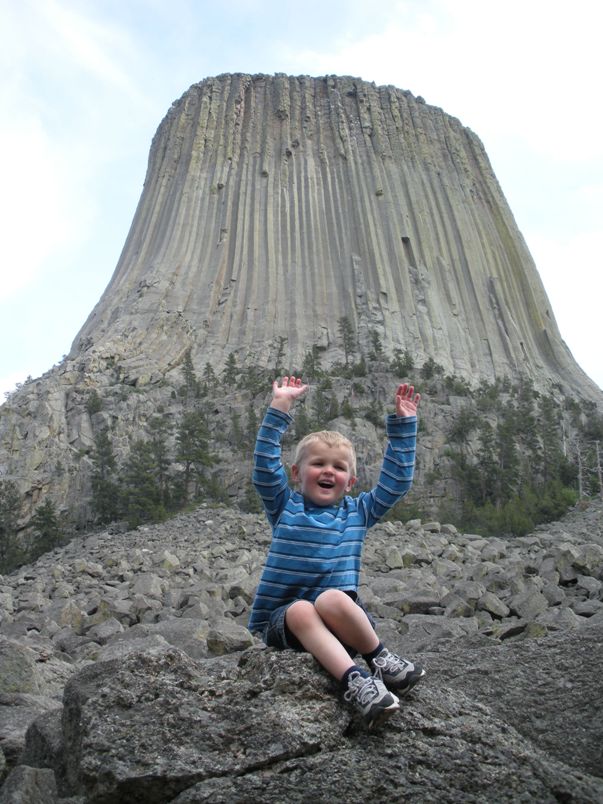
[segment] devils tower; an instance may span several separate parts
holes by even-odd
[[[473,384],[505,377],[517,381],[527,377],[539,388],[562,387],[600,406],[602,393],[577,365],[561,337],[537,271],[478,137],[453,117],[404,90],[347,77],[226,74],[196,83],[169,109],[152,142],[144,188],[120,259],[108,287],[78,334],[64,363],[24,388],[3,407],[0,419],[0,469],[4,477],[16,478],[30,511],[48,492],[72,501],[87,492],[86,462],[96,430],[85,404],[93,390],[104,399],[103,423],[122,447],[158,407],[169,409],[187,355],[197,370],[208,364],[221,371],[229,355],[235,355],[239,365],[276,366],[278,352],[284,367],[299,368],[307,351],[317,346],[325,366],[344,359],[338,327],[345,318],[362,353],[375,337],[386,355],[405,349],[418,367],[431,358],[447,373]],[[131,389],[148,389],[144,402],[128,394]]]
[[[379,87],[353,78],[225,75],[195,84],[170,109],[153,139],[144,189],[123,253],[109,286],[74,343],[72,356],[90,352],[109,357],[117,341],[128,345],[124,357],[133,372],[168,371],[189,345],[195,355],[221,363],[232,350],[266,359],[278,338],[285,336],[291,365],[298,364],[311,343],[334,353],[338,348],[337,321],[347,315],[362,339],[377,330],[385,348],[406,347],[420,361],[432,356],[448,370],[471,378],[525,374],[541,379],[561,376],[592,394],[593,388],[563,344],[540,279],[478,138],[453,117],[392,86]]]

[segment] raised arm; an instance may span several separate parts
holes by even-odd
[[[420,393],[415,393],[414,386],[407,383],[399,385],[396,391],[395,402],[396,415],[402,417],[416,416],[418,407],[421,397]]]
[[[284,376],[280,387],[277,379],[273,383],[273,395],[270,407],[280,410],[281,412],[288,413],[294,402],[305,394],[309,385],[302,383],[301,379],[294,376]]]
[[[274,381],[273,386],[273,397],[259,429],[254,452],[253,483],[261,498],[269,520],[274,526],[290,494],[287,475],[281,460],[281,440],[292,420],[289,411],[295,400],[301,397],[306,391],[308,386],[302,383],[301,379],[291,376],[283,378],[282,382]]]

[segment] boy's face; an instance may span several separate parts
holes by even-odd
[[[295,483],[299,483],[301,494],[316,505],[328,506],[339,502],[346,493],[350,491],[356,480],[351,471],[351,456],[349,450],[344,446],[332,447],[318,440],[308,444],[299,465],[293,464],[292,469],[292,477]]]

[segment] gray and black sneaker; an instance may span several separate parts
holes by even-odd
[[[425,670],[421,665],[401,658],[385,648],[371,661],[374,677],[383,682],[387,688],[396,692],[400,697],[405,695],[425,676]]]
[[[344,695],[344,699],[354,705],[361,713],[369,729],[381,722],[399,709],[398,697],[390,693],[379,679],[371,676],[363,676],[359,671],[352,671],[348,678],[348,688]]]

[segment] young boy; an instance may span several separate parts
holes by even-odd
[[[341,434],[329,431],[310,433],[298,443],[291,476],[299,491],[291,489],[281,459],[281,438],[292,421],[289,411],[309,387],[293,375],[273,384],[273,398],[259,430],[254,455],[253,480],[273,529],[271,545],[252,607],[248,629],[261,635],[268,647],[307,651],[341,683],[345,699],[355,705],[370,727],[399,709],[398,695],[404,695],[425,675],[423,668],[388,651],[381,643],[357,592],[362,548],[367,529],[372,526],[410,489],[414,469],[419,395],[410,384],[399,385],[395,397],[395,413],[387,417],[388,443],[377,486],[355,497],[347,496],[356,481],[356,456],[351,442]],[[353,660],[360,653],[372,671],[372,675]]]

